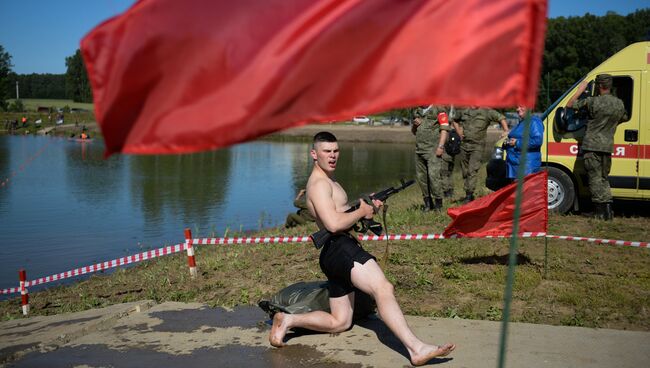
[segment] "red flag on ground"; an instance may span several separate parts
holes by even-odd
[[[81,48],[93,90],[96,116],[106,141],[107,153],[181,153],[212,149],[247,140],[275,131],[312,122],[347,120],[355,115],[383,111],[393,108],[434,103],[501,107],[535,103],[546,22],[547,0],[375,0],[371,1],[351,0],[140,0],[126,12],[99,25],[81,40]]]
[[[513,183],[493,193],[475,200],[462,206],[448,209],[448,215],[452,218],[451,222],[442,234],[446,237],[457,235],[464,237],[511,236],[515,209],[516,183]],[[547,171],[542,171],[537,173],[525,176],[523,186],[523,196],[520,211],[519,233],[530,232],[547,232],[548,215],[547,178]]]

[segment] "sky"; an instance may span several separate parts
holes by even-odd
[[[105,20],[126,11],[135,1],[127,0],[0,0],[0,44],[12,56],[13,71],[19,74],[42,73],[62,74],[66,72],[65,58],[74,55],[81,39],[85,34]],[[610,10],[622,15],[626,15],[638,9],[650,8],[650,0],[549,0],[549,18],[563,16],[581,16],[587,13],[595,15],[604,15]]]

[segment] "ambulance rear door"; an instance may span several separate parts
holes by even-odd
[[[641,134],[640,127],[641,114],[646,104],[641,104],[641,98],[642,80],[640,71],[615,71],[609,72],[613,77],[613,93],[623,101],[629,119],[618,125],[614,139],[614,149],[612,153],[612,166],[609,176],[609,180],[613,196],[619,198],[640,198],[639,188],[640,166],[640,159],[643,155],[640,139]]]
[[[640,101],[643,101],[640,107],[641,114],[640,118],[639,137],[639,177],[638,190],[641,197],[646,199],[650,199],[650,76],[646,70],[641,75]],[[647,63],[650,64],[650,47],[647,47]]]

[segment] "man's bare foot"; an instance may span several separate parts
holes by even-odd
[[[276,347],[280,347],[284,346],[283,339],[287,332],[288,328],[288,319],[285,313],[278,312],[274,315],[272,328],[269,337],[269,341],[272,346]]]
[[[427,345],[417,353],[411,357],[411,362],[413,366],[420,366],[425,364],[432,359],[438,357],[444,357],[451,353],[456,347],[454,344],[445,344],[440,346],[431,345]]]

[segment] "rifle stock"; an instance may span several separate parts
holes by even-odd
[[[390,187],[379,192],[369,196],[363,200],[374,208],[372,201],[375,199],[384,202],[391,196],[403,190],[414,183],[414,180],[405,181],[403,179],[400,186],[396,188],[394,187]],[[360,228],[355,225],[354,229],[358,232],[364,233],[369,230],[378,236],[382,234],[383,230],[381,224],[371,219],[362,218],[360,221],[361,225]],[[310,235],[310,237],[313,242],[316,249],[321,249],[329,240],[333,234],[326,229],[322,229]],[[359,208],[360,204],[359,201],[355,201],[346,212],[352,212]]]

